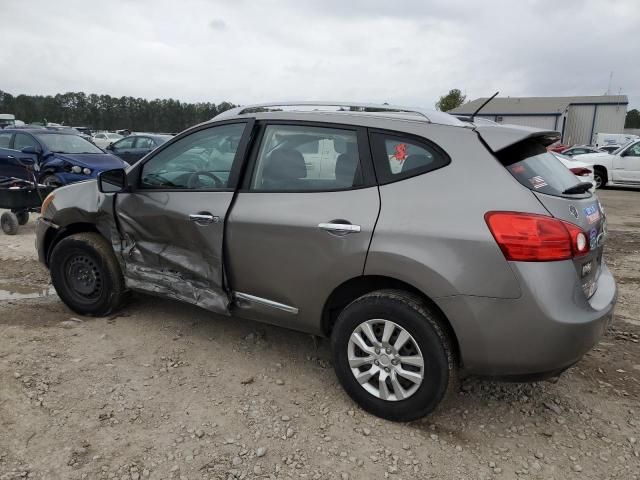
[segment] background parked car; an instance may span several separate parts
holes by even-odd
[[[612,153],[617,150],[621,148],[622,145],[616,144],[607,144],[609,145],[604,145],[598,148],[601,150],[607,153]]]
[[[81,133],[81,134],[90,136],[92,135],[92,131],[87,127],[77,126],[74,127],[74,129]]]
[[[563,155],[571,157],[584,154],[591,153],[602,153],[603,150],[590,146],[583,145],[579,146],[574,146],[560,152]]]
[[[561,152],[569,148],[569,145],[566,145],[559,142],[557,142],[547,147],[547,150],[553,152]]]
[[[169,135],[143,134],[132,134],[106,147],[108,151],[119,157],[131,165],[159,146],[163,144],[173,137]]]
[[[32,159],[39,168],[37,174],[39,182],[52,186],[60,186],[96,177],[100,171],[118,168],[125,168],[129,165],[117,157],[103,151],[79,135],[63,131],[47,129],[5,129],[0,132],[0,175],[30,180],[30,176],[25,168],[15,164],[14,159]]]
[[[576,159],[555,152],[551,152],[555,157],[577,177],[579,181],[592,183],[593,187],[589,190],[594,193],[596,189],[596,184],[594,176],[594,171],[593,164]]]
[[[107,132],[102,132],[94,134],[93,139],[93,143],[99,147],[105,149],[110,145],[115,142],[123,138],[123,136],[117,133]]]
[[[598,188],[605,186],[636,186],[640,187],[640,140],[636,140],[628,143],[611,153],[599,153],[580,155],[580,161],[589,162],[594,164],[595,180]]]

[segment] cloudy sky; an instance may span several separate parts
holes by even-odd
[[[439,95],[458,87],[471,99],[498,91],[507,96],[597,95],[606,92],[612,70],[611,93],[628,94],[631,107],[640,108],[640,0],[494,0],[472,1],[438,0],[139,0],[80,0],[0,0],[2,23],[0,31],[0,89],[15,94],[53,94],[71,91],[152,98],[171,97],[186,101],[228,101],[241,104],[284,99],[345,99],[432,107]]]

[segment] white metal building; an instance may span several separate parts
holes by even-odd
[[[591,144],[595,133],[623,133],[628,101],[627,95],[604,95],[602,96],[549,97],[496,97],[484,107],[477,116],[486,118],[504,124],[515,124],[536,127],[558,131],[562,133],[562,142],[569,145],[578,144]],[[471,114],[485,101],[487,97],[474,100],[448,112],[454,114]]]

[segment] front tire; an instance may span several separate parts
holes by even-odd
[[[594,167],[594,180],[596,189],[600,189],[605,187],[608,181],[607,173],[605,169],[601,167]]]
[[[111,246],[103,237],[96,233],[88,232],[70,235],[59,242],[52,251],[49,264],[53,286],[60,297],[69,308],[82,315],[97,316],[105,316],[115,311],[121,306],[126,292],[123,275]]]
[[[445,333],[440,316],[419,297],[401,290],[379,290],[362,296],[351,303],[340,313],[332,334],[332,345],[335,369],[340,383],[353,400],[370,413],[391,421],[412,421],[428,415],[435,409],[455,383],[456,369],[451,342]]]

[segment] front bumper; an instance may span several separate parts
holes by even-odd
[[[47,240],[52,236],[59,227],[51,222],[41,217],[39,217],[36,222],[36,226],[35,231],[36,231],[35,246],[38,256],[38,260],[45,265],[47,265],[48,257],[48,244]]]
[[[574,364],[599,341],[612,319],[617,296],[617,289],[612,275],[603,261],[596,292],[591,298],[587,299],[577,278],[574,265],[570,262],[511,263],[522,288],[522,297],[515,299],[506,299],[466,296],[456,296],[437,299],[437,303],[450,321],[458,339],[463,367],[468,373],[487,376],[510,377],[533,377],[563,370]]]

